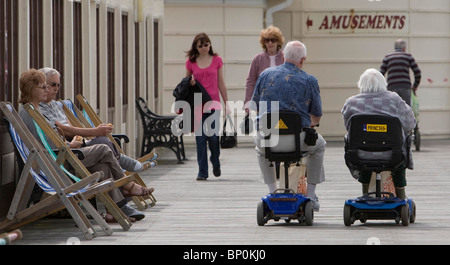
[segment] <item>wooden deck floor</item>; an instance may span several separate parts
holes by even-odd
[[[82,245],[256,245],[365,245],[369,238],[377,238],[382,245],[413,244],[450,244],[450,140],[424,140],[422,152],[414,152],[415,170],[407,172],[408,185],[407,194],[414,199],[417,205],[417,221],[406,228],[392,221],[368,221],[365,225],[357,222],[351,227],[344,227],[342,212],[345,200],[360,196],[360,184],[351,178],[343,160],[343,143],[329,143],[326,153],[325,166],[328,181],[318,186],[317,191],[321,206],[320,212],[316,213],[313,226],[309,227],[293,222],[289,224],[271,221],[264,227],[258,227],[256,221],[256,204],[267,192],[266,186],[259,182],[259,171],[253,146],[249,144],[222,151],[221,157],[222,167],[222,177],[216,179],[211,173],[208,181],[196,181],[197,166],[195,150],[191,146],[187,151],[188,161],[182,165],[177,164],[173,153],[164,152],[164,160],[160,159],[157,168],[149,170],[141,175],[145,182],[156,189],[155,195],[158,200],[157,206],[145,211],[146,218],[134,224],[130,231],[123,231],[119,225],[113,225],[114,231],[113,236],[105,236],[99,228],[99,236],[87,242],[71,220],[43,219],[22,228],[24,238],[15,245],[66,245],[69,238],[79,238]]]

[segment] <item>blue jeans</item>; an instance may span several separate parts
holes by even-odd
[[[219,162],[220,152],[219,134],[220,130],[220,111],[216,111],[212,110],[211,113],[203,113],[202,120],[202,130],[198,132],[195,132],[196,138],[197,152],[197,156],[198,164],[199,168],[198,177],[203,177],[208,178],[208,168],[207,145],[208,145],[211,153],[210,160],[214,169],[220,168],[220,160]]]

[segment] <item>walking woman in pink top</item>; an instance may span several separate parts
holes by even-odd
[[[252,97],[254,90],[255,85],[260,74],[266,69],[270,67],[278,66],[284,63],[282,52],[282,48],[285,40],[281,31],[278,27],[271,26],[261,31],[260,36],[260,43],[263,51],[255,56],[252,61],[249,71],[246,83],[246,88],[245,101],[244,99],[246,113],[248,113],[248,104]]]
[[[223,71],[223,62],[221,57],[213,51],[212,44],[207,34],[201,33],[194,38],[191,49],[187,53],[188,59],[186,63],[186,77],[192,76],[191,85],[193,86],[198,82],[202,85],[210,96],[212,101],[207,103],[203,106],[202,125],[201,130],[196,130],[197,158],[199,167],[199,171],[197,176],[197,180],[206,180],[208,177],[208,167],[207,146],[208,144],[211,153],[210,160],[212,164],[214,176],[218,177],[221,175],[220,162],[220,151],[219,136],[220,126],[219,122],[220,118],[220,112],[222,108],[220,99],[220,95],[225,103],[226,109],[225,114],[228,107],[226,103],[228,100]]]

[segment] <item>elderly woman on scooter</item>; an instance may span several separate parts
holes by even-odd
[[[359,114],[369,114],[393,116],[399,118],[405,134],[409,133],[415,128],[416,122],[413,111],[409,105],[397,94],[387,90],[387,83],[385,78],[377,69],[367,69],[361,76],[358,85],[360,90],[360,94],[351,97],[347,99],[342,110],[344,121],[347,131],[349,130],[349,123],[351,116]],[[406,179],[406,169],[392,171],[392,175],[396,192],[398,198],[403,199],[407,199],[405,188],[407,184]],[[372,172],[359,172],[358,181],[362,184],[363,194],[368,193]],[[406,165],[409,169],[413,168],[412,158],[410,155],[409,159],[410,163]]]

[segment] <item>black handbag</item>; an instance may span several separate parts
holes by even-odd
[[[221,148],[227,149],[228,148],[232,148],[237,146],[237,133],[232,120],[230,116],[228,114],[224,122],[223,128],[223,132],[221,137],[220,138],[220,142]],[[228,119],[230,122],[231,128],[233,128],[233,132],[231,134],[226,132],[226,126]]]
[[[253,131],[253,121],[251,117],[250,118],[250,114],[246,114],[240,126],[241,130],[241,133],[247,135],[251,134]]]
[[[315,146],[318,138],[318,134],[316,130],[312,128],[305,128],[303,129],[306,133],[304,141],[308,146]]]

